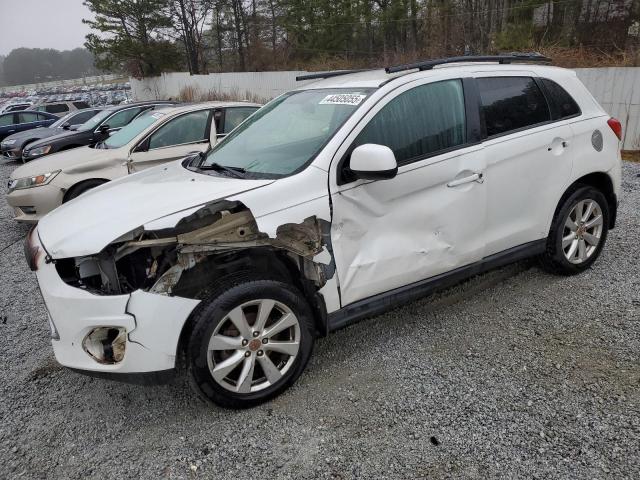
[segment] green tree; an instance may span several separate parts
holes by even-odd
[[[99,68],[107,70],[123,70],[137,77],[157,75],[164,71],[173,70],[181,67],[181,58],[175,44],[165,38],[167,31],[172,28],[171,19],[166,15],[168,0],[85,0],[84,3],[94,15],[94,20],[82,20],[98,33],[87,34],[85,46],[96,56],[96,64]]]

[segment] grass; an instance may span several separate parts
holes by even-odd
[[[622,154],[622,159],[627,161],[636,162],[640,163],[640,150],[630,151],[632,150],[624,150],[620,153]]]

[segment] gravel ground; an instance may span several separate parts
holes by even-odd
[[[319,341],[307,370],[294,387],[274,401],[248,411],[229,411],[205,406],[183,386],[140,387],[86,377],[59,367],[53,358],[45,314],[34,277],[24,263],[21,241],[27,229],[14,223],[4,201],[0,209],[0,258],[2,315],[0,339],[0,478],[362,478],[640,478],[640,268],[640,177],[640,164],[625,163],[618,228],[612,231],[603,254],[590,271],[572,278],[554,277],[525,262],[480,276],[445,292],[350,327]],[[0,187],[4,193],[7,177],[16,164],[0,165]]]

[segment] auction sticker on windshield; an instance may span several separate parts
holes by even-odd
[[[355,93],[345,93],[343,94],[333,94],[327,95],[324,99],[319,102],[319,104],[324,105],[359,105],[366,96],[365,94]]]

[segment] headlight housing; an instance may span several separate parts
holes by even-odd
[[[23,153],[27,156],[37,156],[46,155],[51,149],[51,145],[46,145],[48,146],[39,147],[26,151]]]
[[[8,183],[8,194],[15,190],[21,189],[25,189],[44,185],[48,184],[61,170],[55,171],[33,176],[14,179],[10,179]]]
[[[2,142],[2,145],[5,146],[10,146],[15,144],[17,140],[15,139],[10,139]]]

